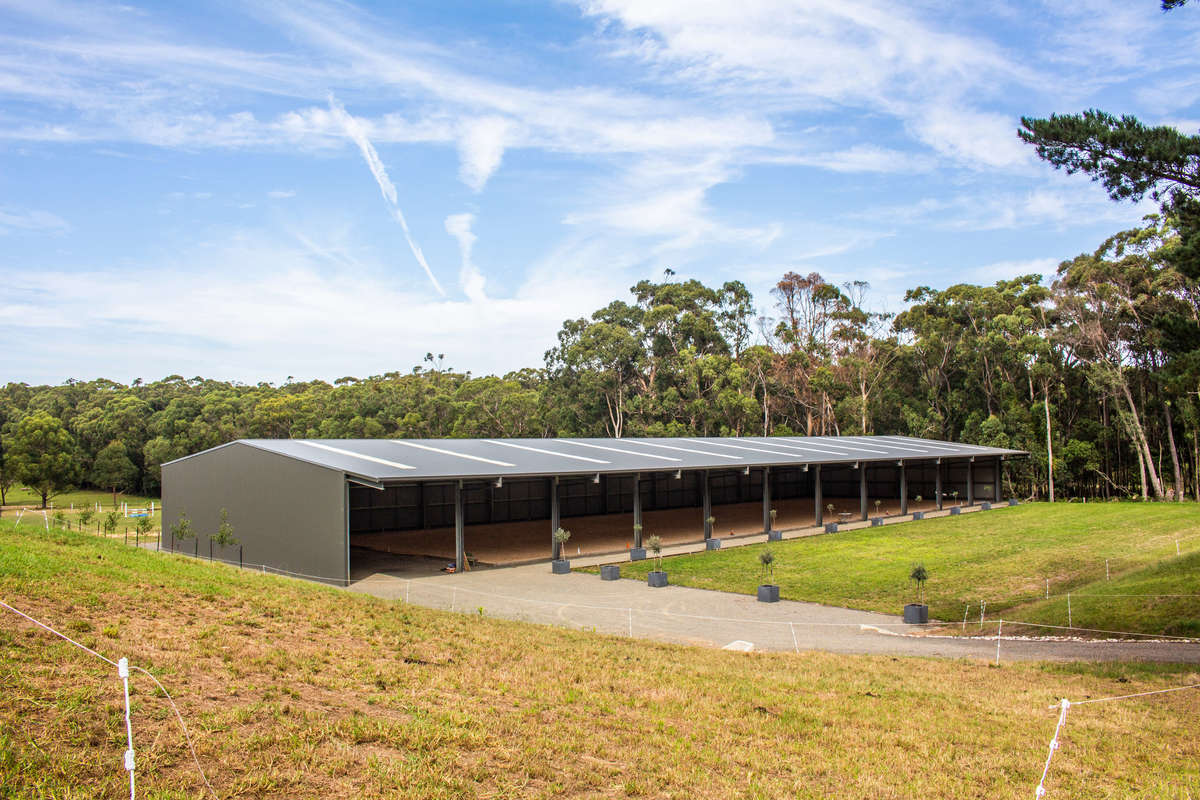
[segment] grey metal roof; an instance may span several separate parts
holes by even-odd
[[[722,437],[590,439],[357,439],[353,440],[257,439],[238,440],[239,443],[378,482],[611,473],[621,473],[773,466],[891,462],[1026,456],[1020,451],[898,436],[845,436],[837,437]]]

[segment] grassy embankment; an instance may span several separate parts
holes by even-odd
[[[1195,666],[1008,664],[820,654],[742,654],[674,646],[411,607],[329,588],[131,548],[91,536],[1,524],[0,529],[0,598],[66,631],[111,658],[125,657],[154,671],[175,695],[192,729],[199,755],[221,797],[732,797],[1015,798],[1032,796],[1057,714],[1045,708],[1062,695],[1077,700],[1200,682]],[[125,736],[116,671],[0,608],[0,797],[120,798],[129,786],[120,762]],[[1049,780],[1050,797],[1092,796],[1182,798],[1200,795],[1200,692],[1180,692],[1079,708],[1070,717]],[[141,797],[200,797],[199,782],[164,701],[135,673],[132,717]]]
[[[1044,600],[1047,578],[1051,595],[1070,593],[1073,625],[1110,630],[1200,636],[1200,504],[1034,504],[787,541],[769,545],[776,557],[775,578],[783,598],[893,613],[916,598],[908,576],[914,563],[923,562],[930,574],[925,593],[932,617],[960,621],[969,602],[977,620],[980,601],[987,601],[987,616],[1057,625],[1067,625],[1066,597]],[[758,556],[765,544],[666,558],[663,563],[672,584],[752,594],[761,580]],[[622,566],[625,575],[642,579],[654,566],[650,561]],[[1174,598],[1100,597],[1119,594],[1194,595]],[[1178,538],[1182,556],[1175,556]],[[1106,580],[1106,558],[1111,578]]]

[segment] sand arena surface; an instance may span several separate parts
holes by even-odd
[[[549,559],[551,554],[551,532],[549,520],[522,522],[466,525],[465,548],[482,565],[509,565]],[[633,514],[624,513],[561,518],[560,525],[573,534],[566,546],[566,555],[571,558],[623,552],[633,546]],[[350,543],[355,547],[403,556],[426,556],[453,561],[455,554],[454,528],[444,527],[434,529],[352,535]],[[665,546],[703,540],[702,508],[643,511],[643,538],[658,534]],[[762,533],[762,503],[754,502],[713,506],[714,538]],[[813,500],[808,499],[779,499],[771,505],[778,511],[775,527],[781,531],[814,527]],[[859,498],[825,498],[822,505],[834,504],[835,512],[831,517],[826,510],[826,521],[839,521],[838,512],[849,512],[852,520],[859,520]],[[899,499],[880,500],[879,515],[888,516],[899,514]],[[919,503],[909,500],[909,511],[932,510],[936,505],[928,499]],[[870,516],[876,515],[874,499],[869,499],[868,508]]]

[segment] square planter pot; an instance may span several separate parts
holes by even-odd
[[[714,538],[710,538],[705,540],[706,550],[719,550],[721,546],[721,540]]]
[[[780,591],[778,585],[759,585],[757,588],[757,598],[758,602],[770,603],[779,602],[780,598]]]
[[[950,509],[950,515],[958,515],[962,513],[961,506],[955,506]]]
[[[668,575],[666,571],[652,571],[648,573],[647,578],[648,586],[657,588],[668,586]]]
[[[923,624],[928,623],[928,606],[923,604],[907,604],[904,608],[903,621],[908,624]]]
[[[569,560],[554,560],[552,563],[552,570],[553,574],[569,574],[571,571]]]
[[[1007,501],[1007,505],[1011,507],[1019,505],[1019,501],[1015,498],[1011,498]]]
[[[825,533],[834,533],[838,532],[838,523],[834,522],[825,523],[824,528]]]
[[[924,513],[926,512],[920,511],[912,512],[912,520],[920,520],[924,519]]]
[[[981,510],[991,510],[992,506],[991,502],[986,501],[981,503]]]
[[[776,530],[771,530],[767,532],[768,537],[768,541],[782,541],[782,531]]]
[[[600,575],[602,580],[607,581],[614,581],[620,579],[620,569],[619,565],[602,565],[600,569]]]
[[[874,527],[882,526],[884,523],[884,517],[872,517],[871,520],[871,526]]]
[[[635,561],[646,560],[647,550],[644,548],[635,547],[630,549],[630,560]]]

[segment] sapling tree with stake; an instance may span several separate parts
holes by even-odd
[[[216,544],[223,547],[240,543],[233,533],[233,527],[228,520],[228,513],[226,509],[222,508],[220,512],[220,520],[217,531],[212,540]]]
[[[918,603],[924,606],[924,595],[923,591],[924,585],[928,578],[928,572],[923,563],[918,563],[913,566],[909,578],[917,585],[918,599]]]
[[[104,533],[108,536],[114,535],[117,527],[121,518],[121,514],[115,510],[105,513],[103,520],[103,527]]]
[[[170,530],[172,535],[172,544],[177,540],[185,541],[196,536],[190,520],[187,518],[185,513],[181,512],[178,521],[170,526]]]
[[[81,530],[85,530],[89,527],[95,516],[95,512],[89,507],[83,507],[78,515],[78,519]]]
[[[145,516],[137,519],[135,525],[135,529],[139,538],[147,536],[152,528],[153,522],[149,516]]]
[[[560,527],[553,533],[552,539],[555,545],[556,555],[557,559],[562,560],[565,558],[565,554],[564,549],[566,542],[571,538],[571,532]]]
[[[661,537],[657,535],[652,535],[645,542],[648,549],[653,553],[656,560],[656,571],[662,572],[662,542]]]
[[[760,579],[762,584],[767,585],[773,584],[773,573],[775,560],[775,556],[769,548],[760,551],[758,558],[760,565]]]

